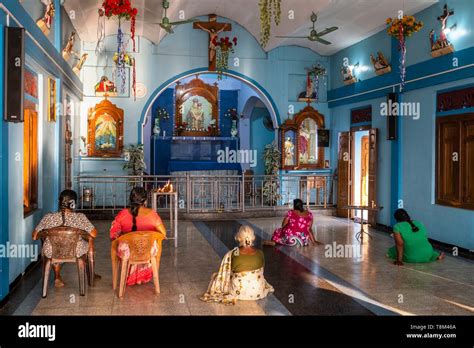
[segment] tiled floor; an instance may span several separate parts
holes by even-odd
[[[55,315],[308,315],[391,315],[395,314],[436,315],[472,315],[474,311],[474,263],[464,259],[448,256],[444,261],[427,264],[393,266],[385,256],[385,252],[392,242],[389,236],[379,232],[371,231],[372,239],[365,237],[362,245],[354,238],[359,226],[342,219],[321,216],[316,219],[315,225],[318,239],[329,245],[333,243],[355,245],[361,252],[360,257],[340,258],[328,257],[325,246],[301,248],[264,247],[266,262],[265,277],[275,288],[275,293],[258,302],[240,301],[235,307],[201,302],[198,297],[206,290],[211,274],[217,270],[222,256],[233,244],[233,233],[243,222],[254,225],[258,237],[257,244],[270,237],[272,232],[281,222],[279,218],[264,218],[245,221],[211,222],[179,221],[179,247],[174,249],[172,241],[165,241],[160,271],[161,295],[154,295],[152,283],[138,286],[127,287],[124,299],[119,299],[113,292],[111,286],[110,244],[108,237],[109,221],[94,221],[100,233],[96,243],[96,272],[102,276],[93,288],[87,288],[86,297],[78,296],[77,272],[74,265],[68,263],[62,271],[66,284],[65,288],[55,289],[52,285],[46,299],[41,299],[41,285],[38,277],[32,278],[35,283],[12,314]]]

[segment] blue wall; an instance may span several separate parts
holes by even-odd
[[[44,36],[35,23],[38,2],[29,1],[23,3],[27,10],[17,1],[8,1],[3,3],[13,15],[10,19],[10,26],[22,25],[29,34],[25,38],[26,64],[30,70],[39,75],[38,82],[39,97],[38,114],[38,209],[31,214],[24,217],[23,210],[23,123],[8,123],[2,122],[0,181],[3,193],[1,205],[8,202],[8,206],[1,210],[5,215],[1,216],[1,227],[0,242],[4,243],[8,240],[11,244],[32,244],[31,233],[35,225],[44,214],[57,208],[57,198],[60,187],[61,163],[60,142],[62,114],[63,109],[60,103],[57,108],[57,122],[47,122],[47,77],[56,78],[57,84],[57,102],[61,103],[63,86],[67,86],[71,90],[71,94],[78,102],[82,97],[82,84],[77,76],[73,72],[69,63],[64,61],[60,54],[61,48],[56,39],[55,33],[61,33],[61,16],[57,15],[53,24],[54,28],[48,37]],[[30,258],[19,258],[1,259],[2,274],[0,280],[0,299],[5,296],[10,283],[23,273],[25,269],[31,262]],[[0,11],[0,23],[4,23],[5,17],[4,12]],[[2,60],[4,55],[2,43],[0,49]],[[3,107],[0,107],[0,113],[3,113]],[[4,78],[0,78],[1,85]],[[3,29],[1,37],[3,42]]]
[[[263,122],[265,117],[269,116],[269,111],[265,108],[258,107],[254,108],[250,118],[250,149],[257,150],[257,163],[256,167],[249,169],[253,170],[255,175],[261,175],[265,174],[265,170],[263,158],[263,151],[265,146],[270,143],[274,142],[274,131],[266,129]]]
[[[448,72],[453,67],[453,57],[458,59],[458,68],[474,63],[474,37],[472,33],[472,24],[474,20],[474,7],[471,0],[453,0],[448,2],[449,8],[455,9],[455,15],[449,19],[448,25],[457,24],[459,30],[466,30],[466,35],[455,38],[449,36],[456,49],[454,54],[433,59],[430,54],[428,34],[433,27],[439,33],[439,23],[436,18],[442,13],[445,1],[438,3],[417,14],[416,18],[425,22],[423,30],[413,35],[407,42],[407,80],[422,78],[407,84],[402,96],[402,101],[419,103],[421,110],[421,116],[418,120],[408,117],[400,117],[399,142],[386,141],[386,118],[380,115],[381,103],[386,101],[386,93],[398,90],[399,77],[398,72],[398,53],[396,40],[391,40],[384,30],[330,57],[331,67],[331,88],[328,92],[331,121],[332,137],[331,156],[333,160],[337,160],[337,132],[350,130],[350,110],[372,104],[373,116],[373,127],[378,129],[378,147],[377,204],[383,207],[378,216],[378,222],[387,225],[393,224],[392,214],[397,207],[398,199],[403,200],[403,205],[415,218],[421,221],[427,226],[430,238],[470,249],[474,248],[474,237],[472,230],[474,223],[474,211],[452,208],[434,204],[435,184],[434,180],[435,166],[435,122],[436,92],[444,89],[463,86],[474,81],[474,68],[466,68]],[[376,77],[372,69],[358,75],[361,81],[353,85],[343,87],[340,69],[343,57],[348,57],[351,64],[357,63],[370,66],[369,55],[378,51],[382,51],[387,58],[391,57],[392,73]]]
[[[140,36],[139,52],[134,54],[137,64],[137,81],[147,85],[148,95],[133,102],[133,98],[111,98],[112,102],[125,111],[124,145],[145,141],[138,137],[139,129],[141,133],[141,116],[148,105],[152,105],[154,100],[149,97],[167,81],[172,80],[184,73],[205,67],[207,63],[208,35],[200,30],[194,30],[191,24],[177,26],[174,35],[167,35],[157,46]],[[280,121],[286,119],[289,105],[294,105],[295,113],[306,105],[295,101],[294,91],[301,88],[301,83],[305,81],[305,68],[320,62],[329,66],[329,60],[308,49],[295,46],[279,47],[266,54],[252,35],[238,24],[233,22],[233,31],[230,35],[239,37],[239,43],[230,61],[235,57],[240,58],[240,66],[230,66],[231,70],[246,77],[251,82],[255,81],[269,94],[275,103],[277,116]],[[93,53],[94,45],[83,45],[83,51],[90,53],[89,58],[83,71],[89,74],[96,74],[94,81],[98,81],[104,69],[99,66],[111,65],[111,56],[116,49],[116,37],[107,37],[105,43],[106,53],[98,57]],[[93,106],[103,98],[86,97],[87,108]],[[316,107],[323,113],[328,113],[327,104],[322,103]],[[83,122],[81,129],[82,135],[86,135],[86,126]],[[293,75],[300,75],[301,80],[295,80]],[[325,96],[325,87],[323,83],[321,93]],[[221,17],[219,20],[230,21]],[[225,83],[226,77],[220,84]],[[238,108],[244,107],[239,103]]]

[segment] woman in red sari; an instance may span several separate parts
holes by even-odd
[[[265,241],[264,245],[273,245],[278,244],[290,246],[308,246],[310,241],[314,244],[323,244],[316,240],[312,231],[313,217],[312,213],[308,210],[304,209],[303,201],[299,199],[295,199],[293,203],[294,204],[294,208],[288,212],[282,223],[282,227],[275,230],[271,241]]]
[[[136,187],[131,191],[130,198],[130,208],[122,209],[112,223],[110,231],[110,237],[112,241],[124,234],[135,231],[156,231],[162,233],[166,239],[166,229],[159,215],[153,210],[146,207],[147,199],[147,193],[145,189],[141,187]],[[127,285],[132,285],[145,283],[150,281],[153,275],[151,265],[145,264],[139,265],[132,265],[127,280]],[[130,253],[127,244],[119,244],[117,254],[121,258],[128,258]],[[158,250],[155,244],[152,250],[152,254],[156,254]]]

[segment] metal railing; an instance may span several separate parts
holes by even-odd
[[[78,210],[119,210],[128,206],[130,190],[135,186],[143,186],[150,192],[164,186],[169,180],[173,185],[174,189],[178,192],[178,206],[180,211],[193,212],[243,212],[247,210],[287,208],[295,198],[301,198],[307,207],[326,207],[332,204],[332,200],[330,196],[331,174],[303,175],[284,174],[276,176],[254,175],[192,175],[180,176],[76,176],[74,182],[74,188],[80,196]],[[158,210],[169,208],[167,199],[157,202]]]

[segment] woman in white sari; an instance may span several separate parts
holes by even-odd
[[[235,304],[237,300],[258,300],[266,297],[269,293],[274,291],[273,287],[267,283],[264,277],[264,256],[262,251],[254,248],[255,235],[253,229],[249,226],[242,226],[236,234],[235,239],[239,243],[239,247],[234,248],[225,255],[222,261],[218,272],[213,274],[211,281],[206,292],[201,298],[202,301],[209,302],[215,302],[227,304]]]

